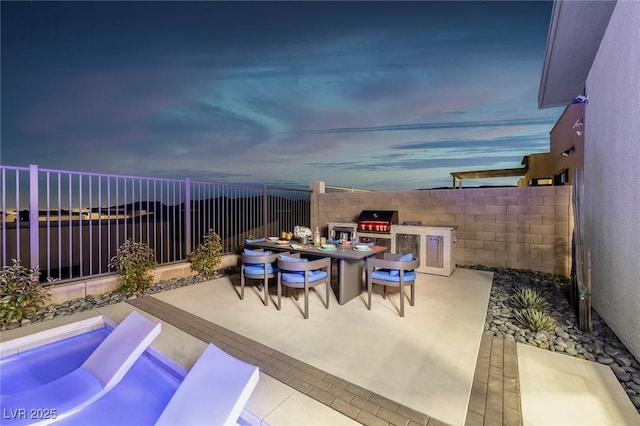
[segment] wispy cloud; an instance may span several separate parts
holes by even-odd
[[[2,6],[2,162],[131,174],[285,184],[317,179],[345,186],[404,188],[449,185],[450,169],[515,167],[527,153],[546,150],[549,132],[561,111],[536,109],[536,95],[551,7],[548,2],[370,2],[254,2],[187,2],[4,2]]]
[[[390,149],[401,150],[427,150],[452,149],[460,151],[468,152],[467,150],[478,152],[480,150],[490,150],[494,151],[503,150],[521,150],[524,148],[531,148],[535,147],[544,148],[548,148],[549,144],[548,140],[544,137],[539,135],[514,135],[509,136],[481,139],[460,139],[444,141],[424,142],[412,142],[391,146]]]
[[[495,127],[518,126],[552,125],[554,120],[546,118],[535,118],[531,119],[516,119],[487,121],[465,122],[422,123],[402,124],[361,127],[333,128],[329,129],[301,130],[294,132],[300,134],[314,134],[337,133],[358,133],[381,132],[418,130],[445,129],[470,128]]]

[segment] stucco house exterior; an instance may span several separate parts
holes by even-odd
[[[521,163],[523,167],[512,169],[487,170],[454,172],[450,173],[453,178],[453,188],[461,188],[463,179],[493,178],[506,177],[517,177],[522,176],[517,183],[517,187],[556,185],[572,185],[574,169],[584,169],[584,103],[575,103],[567,106],[550,132],[550,152],[534,153],[524,156]]]
[[[584,169],[584,110],[585,104],[581,103],[568,105],[550,132],[550,151],[545,153],[535,153],[525,156],[522,163],[526,165],[526,173],[518,182],[519,187],[546,185],[572,185],[574,169]]]
[[[592,294],[593,307],[636,358],[640,359],[640,17],[640,2],[621,0],[588,2],[568,1],[555,1],[553,9],[538,100],[540,108],[569,104],[578,95],[589,96],[584,108],[584,189],[585,243],[591,252]]]

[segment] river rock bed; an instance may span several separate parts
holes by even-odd
[[[88,296],[84,298],[73,299],[60,304],[52,304],[39,309],[35,312],[24,318],[19,322],[10,323],[0,329],[3,330],[10,330],[22,326],[76,313],[126,301],[140,296],[153,294],[186,286],[209,280],[198,275],[186,277],[176,278],[156,283],[151,287],[145,291],[133,296],[124,296],[117,291],[113,291],[97,296]],[[223,271],[213,278],[224,276],[225,272]]]
[[[640,364],[618,339],[596,312],[592,310],[592,331],[584,332],[579,330],[577,318],[569,302],[570,282],[569,278],[538,272],[505,268],[495,268],[480,265],[466,266],[471,269],[492,271],[494,275],[485,324],[485,333],[567,355],[608,365],[619,381],[640,414]],[[510,304],[510,297],[517,287],[529,287],[537,291],[549,304],[548,314],[555,320],[555,329],[551,332],[533,332],[521,326],[514,318],[515,311]]]
[[[589,333],[578,330],[577,319],[569,303],[570,282],[568,278],[534,271],[487,267],[482,265],[461,266],[462,267],[493,272],[494,275],[485,324],[485,333],[522,343],[607,365],[611,368],[636,408],[640,413],[640,364],[626,349],[595,311],[592,312],[593,329]],[[136,297],[160,292],[187,286],[208,280],[198,276],[191,276],[159,282],[139,296],[126,297],[115,291],[101,295],[71,300],[61,304],[46,306],[21,321],[9,324],[1,329],[13,329],[21,326],[129,300]],[[555,330],[551,332],[533,332],[520,326],[514,319],[515,310],[510,306],[509,299],[514,290],[519,287],[531,287],[549,302],[549,313],[556,321]],[[238,274],[237,267],[220,272],[219,276]]]

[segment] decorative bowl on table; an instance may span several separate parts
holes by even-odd
[[[353,250],[358,251],[371,251],[371,247],[369,245],[357,244],[355,246],[354,244]]]
[[[333,244],[327,244],[320,246],[320,249],[326,251],[331,251],[336,250],[336,246]]]
[[[277,242],[279,239],[279,237],[267,237],[267,241],[272,242]]]
[[[276,244],[281,245],[287,245],[291,242],[288,240],[278,240],[277,239]]]

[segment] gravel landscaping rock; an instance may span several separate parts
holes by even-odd
[[[53,304],[45,306],[18,322],[10,323],[0,329],[1,330],[8,330],[34,323],[40,322],[58,317],[65,316],[84,311],[134,299],[140,296],[153,294],[190,285],[209,280],[198,276],[191,276],[189,277],[177,278],[157,283],[146,291],[137,295],[127,297],[116,291],[109,292],[98,296],[88,296],[85,298],[80,298],[67,301],[61,304]],[[216,278],[226,275],[225,271],[221,271]]]
[[[640,364],[618,339],[596,312],[592,311],[592,330],[588,332],[579,331],[577,318],[569,302],[570,282],[569,278],[535,271],[488,267],[479,265],[464,267],[478,270],[493,271],[494,275],[485,325],[485,333],[512,339],[515,330],[516,341],[578,358],[601,363],[610,367],[640,414],[640,394],[638,390],[640,375]],[[557,321],[553,332],[534,332],[522,327],[514,318],[515,310],[511,307],[509,299],[515,289],[521,287],[530,287],[540,294],[549,304],[548,314]]]

